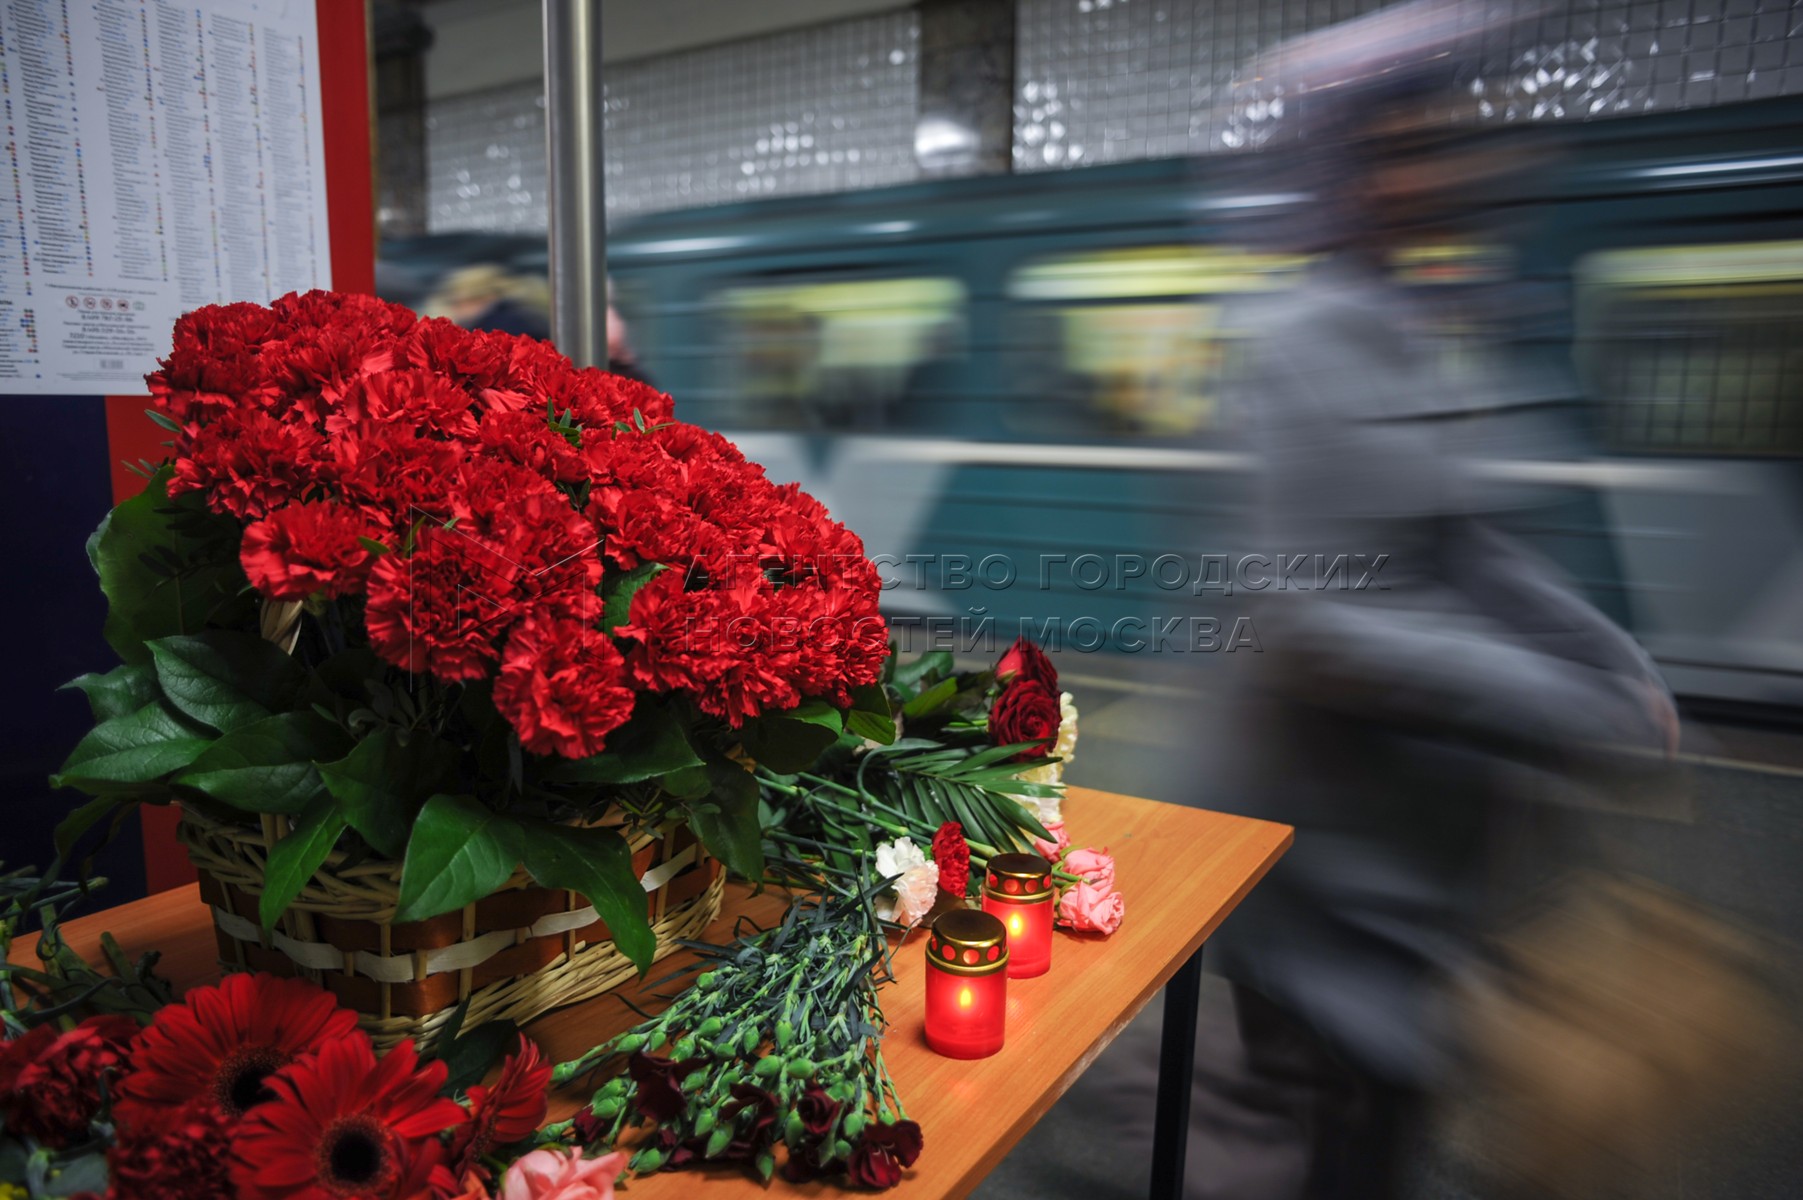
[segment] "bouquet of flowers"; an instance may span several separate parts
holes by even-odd
[[[177,323],[172,351],[149,381],[157,420],[173,433],[172,460],[105,520],[88,547],[110,607],[105,632],[122,665],[78,679],[97,720],[54,781],[95,796],[64,825],[60,847],[134,803],[178,801],[212,814],[280,814],[293,828],[270,851],[260,914],[267,929],[335,848],[403,863],[396,919],[421,920],[487,896],[522,866],[542,885],[586,895],[622,951],[643,968],[655,947],[625,834],[687,823],[712,854],[748,878],[762,877],[755,761],[793,771],[850,728],[865,739],[894,737],[880,681],[888,651],[876,572],[855,537],[795,485],[777,485],[723,437],[674,420],[669,396],[601,370],[577,368],[545,342],[432,321],[371,297],[316,293],[199,309]]]
[[[546,1112],[551,1069],[534,1046],[505,1021],[462,1033],[454,1023],[430,1057],[406,1040],[379,1057],[351,1013],[315,984],[267,975],[232,975],[216,986],[193,988],[178,1003],[153,971],[154,954],[131,964],[108,942],[114,974],[101,974],[68,950],[58,935],[58,913],[85,892],[16,874],[3,877],[7,899],[0,913],[0,947],[7,947],[28,912],[45,918],[37,951],[44,968],[0,967],[0,1194],[34,1196],[106,1195],[110,1200],[295,1200],[316,1196],[355,1196],[394,1200],[482,1200],[490,1195],[557,1195],[543,1180],[596,1179],[589,1196],[609,1193],[625,1156],[585,1161],[553,1150],[528,1154]],[[478,1082],[498,1058],[501,1069],[487,1086]]]
[[[641,1172],[703,1164],[741,1163],[768,1179],[777,1170],[795,1182],[831,1175],[863,1187],[893,1187],[923,1149],[922,1130],[908,1116],[883,1059],[880,988],[889,978],[890,930],[909,930],[941,903],[971,903],[989,856],[1034,849],[1052,858],[1061,891],[1059,923],[1078,931],[1112,934],[1123,914],[1111,857],[1097,849],[1072,850],[1062,822],[1062,766],[1075,750],[1077,712],[1044,652],[1022,639],[991,670],[959,672],[943,651],[885,670],[884,686],[905,735],[884,746],[846,732],[809,769],[784,775],[762,767],[766,877],[802,893],[777,928],[744,935],[728,946],[702,946],[702,973],[667,1009],[554,1071],[559,1081],[625,1065],[596,1092],[588,1110],[546,1134],[601,1150],[634,1140],[630,1168]]]

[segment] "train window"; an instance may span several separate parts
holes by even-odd
[[[723,323],[723,394],[730,398],[722,422],[737,428],[804,428],[874,430],[907,423],[909,407],[932,403],[963,356],[967,292],[958,280],[940,277],[895,278],[815,281],[793,279],[736,284],[715,295],[714,306]]]
[[[1007,284],[1014,309],[1011,347],[1020,365],[1013,375],[1032,410],[1022,415],[1040,434],[1143,436],[1183,436],[1207,430],[1215,418],[1222,376],[1240,330],[1232,328],[1228,301],[1238,295],[1277,290],[1290,284],[1306,259],[1192,245],[1167,245],[1098,251],[1036,260],[1016,271]]]
[[[1795,455],[1803,452],[1803,242],[1769,242],[1718,246],[1663,247],[1594,253],[1577,268],[1579,291],[1576,349],[1589,384],[1603,405],[1608,439],[1617,450],[1677,454]]]

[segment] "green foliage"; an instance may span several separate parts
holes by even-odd
[[[112,509],[88,542],[88,554],[109,604],[104,632],[109,643],[128,665],[150,662],[149,641],[172,635],[191,633],[236,620],[247,626],[251,605],[238,553],[240,531],[236,521],[210,513],[191,492],[171,500],[166,492],[171,468],[156,470],[143,492]]]
[[[272,643],[250,633],[218,630],[197,634],[166,637],[149,643],[160,689],[174,707],[191,718],[226,734],[291,708],[299,698],[308,674],[302,666]]]
[[[380,729],[355,745],[348,755],[336,761],[320,763],[317,770],[326,787],[337,800],[347,822],[375,849],[393,860],[405,856],[415,816],[429,796],[455,786],[457,778],[457,757],[455,749],[432,735],[418,731],[409,736],[392,729]]]
[[[755,880],[763,878],[764,870],[758,788],[754,776],[737,763],[727,760],[707,764],[708,790],[706,798],[691,802],[687,807],[689,824],[708,852],[744,878]]]
[[[259,899],[259,915],[264,930],[272,930],[278,918],[328,857],[346,827],[345,819],[332,796],[322,795],[314,799],[295,821],[293,831],[278,840],[271,849],[265,869],[264,890]]]
[[[84,692],[96,721],[102,721],[128,714],[151,702],[159,695],[154,668],[143,664],[123,664],[109,672],[85,674],[63,685],[63,689],[74,688]]]
[[[570,827],[524,818],[518,822],[521,857],[528,872],[543,886],[571,890],[587,898],[605,923],[619,950],[643,972],[651,965],[657,942],[650,926],[646,893],[632,867],[632,853],[624,837],[616,829],[601,827]]]
[[[802,770],[816,760],[823,751],[837,740],[844,727],[844,719],[841,713],[824,702],[815,699],[783,713],[766,715],[747,722],[741,732],[742,743],[746,753],[756,761],[780,773]]]
[[[132,796],[160,796],[164,790],[155,782],[193,762],[211,744],[209,732],[182,716],[163,700],[155,700],[129,713],[102,721],[80,741],[52,780],[53,787],[76,787],[95,795]]]
[[[497,813],[470,795],[437,794],[428,799],[421,810],[406,848],[396,916],[397,921],[419,921],[463,906],[496,891],[510,878],[523,857],[518,822]]]
[[[251,813],[299,814],[326,790],[317,762],[341,757],[350,747],[350,737],[341,728],[310,710],[273,715],[223,735],[204,750],[173,782],[177,789],[190,788],[231,807]]]

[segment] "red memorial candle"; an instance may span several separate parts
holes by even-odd
[[[1032,978],[1049,971],[1055,911],[1055,895],[1051,863],[1037,854],[1008,853],[994,856],[988,861],[982,908],[1002,922],[1007,931],[1008,975],[1014,978]]]
[[[975,909],[958,908],[945,912],[934,922],[927,944],[925,1035],[929,1046],[938,1053],[951,1058],[970,1059],[986,1057],[1000,1050],[1004,1042],[1009,951],[1004,927],[998,919]]]

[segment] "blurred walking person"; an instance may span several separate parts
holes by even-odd
[[[1258,591],[1251,612],[1263,651],[1252,659],[1236,709],[1238,760],[1205,802],[1295,825],[1296,843],[1210,944],[1211,966],[1232,982],[1241,1058],[1202,1070],[1193,1124],[1190,1195],[1225,1200],[1393,1196],[1431,1095],[1457,1067],[1442,983],[1469,966],[1485,924],[1496,827],[1540,780],[1581,777],[1627,748],[1668,754],[1676,748],[1676,710],[1652,663],[1631,638],[1570,589],[1550,563],[1502,531],[1496,518],[1507,503],[1471,465],[1489,452],[1486,436],[1508,423],[1510,385],[1504,370],[1460,371],[1434,340],[1435,315],[1390,281],[1386,264],[1412,241],[1444,232],[1461,215],[1464,193],[1495,170],[1482,151],[1455,149],[1425,114],[1451,91],[1446,68],[1453,31],[1470,29],[1458,6],[1410,4],[1317,36],[1277,55],[1285,79],[1305,81],[1304,152],[1314,167],[1307,247],[1319,256],[1300,285],[1259,312],[1236,398],[1258,468],[1248,550],[1350,565],[1346,581]]]

